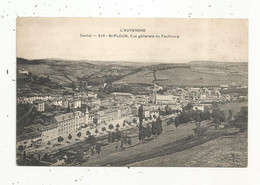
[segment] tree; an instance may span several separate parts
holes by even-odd
[[[220,123],[226,121],[226,119],[224,111],[222,111],[218,108],[214,108],[216,109],[213,109],[212,116],[214,120],[213,121],[216,131],[219,127]]]
[[[121,131],[117,130],[116,133],[116,139],[120,140],[122,136],[122,135]]]
[[[202,115],[202,119],[205,120],[210,120],[211,118],[210,108],[207,106],[205,106],[204,109],[204,111]]]
[[[108,134],[108,142],[111,143],[112,141],[112,135],[110,131]]]
[[[95,148],[98,154],[99,155],[101,151],[101,145],[100,144],[96,144],[96,147]]]
[[[244,132],[247,131],[248,127],[248,107],[246,106],[242,106],[244,107],[241,107],[240,111],[235,115],[235,119],[236,125],[237,126],[240,128],[240,132]]]
[[[102,131],[105,132],[106,130],[105,126],[104,128],[103,126]]]
[[[115,126],[118,128],[121,126],[118,124]]]
[[[159,136],[162,132],[162,122],[159,116],[156,121],[156,126],[157,124],[156,129],[156,134]]]
[[[24,150],[24,146],[23,145],[19,145],[18,147],[18,151],[22,152]]]
[[[96,134],[99,133],[98,129],[96,129],[95,132]]]
[[[220,122],[219,118],[217,118],[213,120],[214,126],[216,130],[218,130],[220,123]]]
[[[139,124],[139,140],[142,141],[144,137],[144,129],[142,125],[143,121],[143,107],[141,104],[138,110]]]
[[[130,146],[132,143],[132,142],[131,138],[130,139],[129,137],[127,142]]]
[[[200,115],[201,111],[200,111],[197,109],[196,108],[195,115],[195,121],[197,122],[201,122],[201,113]]]
[[[156,122],[152,122],[152,130],[151,128],[152,132],[152,135],[156,135]]]
[[[142,141],[144,139],[145,135],[145,129],[142,125],[141,129],[139,125],[139,133],[138,137],[139,135],[139,140]]]
[[[226,120],[225,114],[223,110],[222,112],[219,108],[215,108],[214,110],[213,108],[212,115],[213,119],[217,119],[221,122],[225,122]]]
[[[179,126],[180,123],[178,115],[175,119],[175,122],[174,123],[177,131],[177,127]]]
[[[87,140],[93,147],[96,143],[97,141],[97,140],[95,136],[90,135]]]
[[[70,133],[68,136],[69,141],[70,140],[72,139],[72,135]]]
[[[111,131],[114,127],[111,123],[108,127]]]
[[[167,125],[171,125],[172,123],[170,119],[167,121]]]
[[[229,115],[228,119],[229,121],[232,120],[233,115],[233,111],[231,110],[227,111],[229,112]]]
[[[148,123],[145,129],[145,136],[149,138],[151,137],[152,133],[152,132],[151,128],[149,124]]]
[[[196,124],[197,127],[194,129],[194,133],[198,135],[199,138],[199,140],[202,134],[202,130],[200,122],[199,122],[197,123]]]
[[[80,138],[82,134],[80,131],[78,134],[77,132],[77,136]]]
[[[65,139],[61,136],[58,137],[58,142],[61,142]]]
[[[112,132],[111,137],[111,142],[115,142],[117,138],[116,132]]]
[[[189,103],[183,108],[186,110],[191,110],[193,107],[194,106],[190,103]]]
[[[91,132],[88,130],[86,133],[87,136],[91,135]]]

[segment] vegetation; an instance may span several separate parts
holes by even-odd
[[[114,127],[111,123],[108,127],[111,131]]]
[[[144,137],[145,132],[144,131],[144,127],[142,126],[143,120],[143,107],[141,104],[138,110],[139,125],[139,140],[142,141]]]
[[[216,131],[219,127],[219,126],[221,123],[226,121],[226,119],[224,111],[222,111],[218,108],[214,109],[213,108],[212,115],[213,120],[214,118],[213,122],[216,129]]]
[[[232,125],[234,125],[236,127],[240,128],[240,132],[244,132],[248,130],[248,107],[246,106],[242,106],[244,107],[241,107],[240,111],[234,116],[234,120],[230,121]]]
[[[106,130],[106,128],[104,126],[102,129],[102,132],[105,132]]]
[[[61,142],[65,139],[61,136],[58,137],[58,142]]]
[[[96,144],[97,140],[97,138],[95,136],[89,135],[88,139],[87,137],[87,142],[91,144],[93,146]]]
[[[87,136],[91,135],[91,132],[88,130],[86,133]]]
[[[80,132],[76,134],[78,135],[77,136],[80,138],[82,135],[82,133]]]

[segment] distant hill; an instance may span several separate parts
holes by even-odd
[[[60,83],[62,85],[70,84],[76,81],[78,77],[83,77],[90,81],[94,81],[94,83],[102,83],[107,81],[112,82],[115,84],[153,84],[154,77],[154,73],[156,73],[156,79],[160,85],[210,85],[233,84],[239,85],[248,84],[248,63],[244,63],[208,61],[192,61],[188,63],[155,63],[123,61],[101,61],[81,60],[77,61],[71,60],[49,59],[29,60],[21,58],[17,58],[17,68],[20,69],[26,68],[30,72],[35,75],[44,77],[48,76],[52,81]]]
[[[191,61],[189,62],[188,63],[188,64],[193,65],[210,65],[208,66],[215,65],[220,65],[224,66],[233,65],[248,65],[248,63],[246,62],[227,62],[211,61]]]
[[[217,86],[225,84],[230,85],[248,85],[248,63],[236,63],[232,62],[224,63],[226,62],[206,61],[192,61],[184,64],[183,63],[163,64],[158,64],[144,67],[142,71],[125,77],[113,83],[131,83],[136,84],[140,83],[145,84],[153,84],[154,78],[153,72],[156,71],[156,81],[161,85],[194,86]]]
[[[85,61],[81,60],[79,61],[69,60],[51,59],[29,60],[21,58],[17,58],[17,69],[26,69],[30,72],[35,75],[44,77],[48,76],[52,81],[57,82],[63,85],[70,84],[73,82],[76,82],[78,77],[82,78],[83,77],[88,79],[92,79],[98,81],[106,81],[107,78],[111,78],[118,79],[122,76],[132,73],[137,69],[137,66],[127,66],[116,64],[109,63],[111,64],[104,65],[105,62],[97,62]]]

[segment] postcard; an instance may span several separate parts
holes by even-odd
[[[159,167],[247,167],[248,161],[248,19],[208,19],[162,18],[63,18],[17,17],[17,69],[16,110],[16,163],[20,166],[98,166]]]

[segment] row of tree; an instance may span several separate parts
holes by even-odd
[[[153,117],[157,120],[150,123],[146,124],[146,126],[143,126],[143,106],[141,105],[138,110],[139,126],[139,140],[142,142],[144,138],[148,137],[147,138],[149,139],[152,135],[159,136],[162,132],[163,128],[162,127],[162,121],[159,116],[156,119],[155,114]]]

